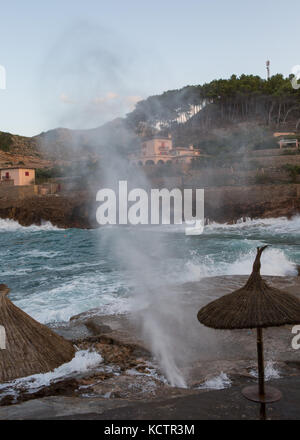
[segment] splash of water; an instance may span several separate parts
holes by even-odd
[[[86,350],[81,350],[76,352],[74,358],[69,362],[61,365],[52,371],[45,373],[36,374],[22,378],[19,378],[12,381],[0,384],[0,397],[7,395],[17,395],[19,391],[27,390],[29,393],[33,393],[44,387],[49,386],[50,384],[68,376],[80,373],[83,373],[98,366],[103,360],[99,353]]]
[[[200,389],[206,389],[221,390],[230,387],[232,383],[231,379],[228,377],[226,373],[222,372],[221,371],[220,375],[213,378],[207,380],[197,388]]]

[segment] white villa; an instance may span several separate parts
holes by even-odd
[[[187,148],[183,147],[173,147],[171,135],[167,137],[157,135],[150,138],[142,140],[142,144],[141,149],[130,155],[130,159],[134,164],[143,166],[144,165],[157,165],[170,163],[183,164],[181,163],[187,164],[191,163],[192,159],[200,156],[200,151],[195,149],[193,145]]]

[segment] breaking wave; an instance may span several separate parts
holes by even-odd
[[[80,350],[75,353],[75,355],[71,361],[62,365],[50,372],[37,374],[21,378],[16,379],[12,381],[0,384],[0,399],[7,395],[12,395],[16,396],[19,392],[25,390],[30,393],[36,392],[40,389],[58,381],[63,378],[77,374],[84,373],[93,368],[97,367],[102,363],[103,359],[99,353],[86,350]]]
[[[255,247],[249,251],[239,253],[233,262],[217,261],[211,256],[206,256],[202,257],[194,254],[185,264],[185,270],[182,276],[182,282],[195,282],[205,277],[239,275],[248,275],[251,273],[254,259],[256,254]],[[285,252],[279,249],[269,248],[262,254],[262,265],[261,274],[271,276],[296,276],[298,273],[295,263],[287,256]]]
[[[65,230],[52,225],[51,222],[47,221],[44,222],[39,226],[40,225],[23,226],[18,223],[18,222],[11,219],[0,219],[0,232],[6,232],[23,231],[32,232],[47,231],[45,232],[52,231],[61,231]]]
[[[130,276],[111,255],[110,248],[111,239],[118,242],[124,232],[123,228],[91,230],[71,229],[67,231],[55,227],[48,222],[40,226],[23,227],[13,220],[0,220],[0,232],[2,245],[0,251],[0,266],[1,282],[7,283],[11,290],[10,297],[16,305],[42,323],[68,321],[71,316],[99,307],[99,314],[114,314],[125,313],[131,310],[131,288]],[[241,221],[233,225],[226,225],[213,223],[206,226],[203,235],[194,237],[184,235],[184,226],[159,226],[156,233],[160,233],[165,246],[170,251],[166,257],[158,259],[154,253],[149,257],[157,269],[156,278],[165,284],[182,284],[188,282],[197,282],[206,277],[240,275],[250,275],[257,246],[264,244],[272,245],[262,254],[262,274],[274,276],[297,276],[297,266],[300,262],[300,217],[296,217],[291,220],[284,218]],[[140,233],[151,234],[150,228],[146,228]]]

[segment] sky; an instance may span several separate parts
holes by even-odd
[[[253,74],[266,77],[266,60],[271,60],[271,74],[280,73],[289,75],[293,66],[300,64],[300,38],[298,34],[298,24],[300,17],[300,0],[281,1],[277,0],[185,0],[84,0],[25,0],[0,1],[0,66],[4,67],[6,74],[6,88],[1,90],[1,79],[3,85],[3,69],[0,68],[0,131],[29,136],[58,127],[87,129],[98,126],[114,118],[126,115],[140,99],[184,86],[204,83],[219,78],[227,78],[234,74]]]

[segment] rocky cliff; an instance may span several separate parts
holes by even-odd
[[[285,185],[262,185],[209,188],[205,190],[205,217],[210,221],[233,223],[242,218],[266,218],[286,216],[291,217],[300,213],[300,184],[287,184]],[[24,198],[20,200],[4,198],[0,199],[0,217],[15,220],[25,227],[34,224],[39,225],[43,222],[50,221],[53,225],[63,228],[97,228],[96,215],[97,204],[95,196],[87,191],[78,191],[61,195],[33,196]]]
[[[12,219],[24,226],[29,226],[33,224],[40,225],[44,222],[49,221],[55,226],[62,228],[89,228],[96,227],[94,207],[91,199],[88,193],[84,192],[79,192],[71,196],[61,195],[62,196],[53,195],[41,196],[37,195],[19,200],[13,199],[0,200],[0,217],[6,219]]]
[[[238,186],[215,188],[209,188],[205,190],[205,217],[211,220],[219,222],[235,222],[240,219],[245,217],[253,219],[258,218],[287,217],[289,218],[300,213],[300,184],[280,184],[278,185],[260,185]]]

